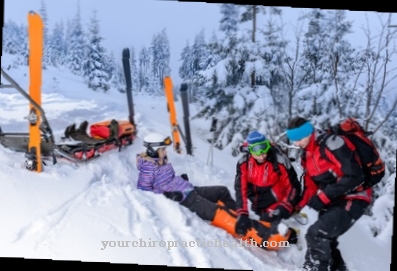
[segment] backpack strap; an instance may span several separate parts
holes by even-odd
[[[317,137],[316,141],[320,147],[320,156],[324,159],[330,162],[332,162],[331,161],[328,156],[327,156],[325,151],[327,147],[327,145],[326,143],[329,137],[330,138],[332,136],[336,137],[336,134],[334,134],[332,129],[325,131]]]
[[[281,175],[281,171],[279,165],[279,164],[283,164],[287,170],[288,172],[291,167],[292,166],[288,158],[284,152],[279,146],[275,144],[276,145],[272,145],[271,149],[273,157],[270,157],[271,161],[273,165],[274,170],[276,171],[279,176]]]

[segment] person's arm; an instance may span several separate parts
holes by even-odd
[[[313,196],[317,194],[318,188],[318,187],[313,181],[310,177],[305,174],[303,174],[302,178],[304,182],[304,189],[303,191],[301,200],[300,200],[295,209],[295,211],[299,211],[306,206],[308,202]]]
[[[350,149],[342,138],[338,136],[334,137],[330,137],[326,142],[327,147],[325,149],[325,153],[327,157],[335,166],[335,170],[340,172],[332,172],[336,175],[339,176],[336,182],[330,184],[320,193],[323,200],[326,203],[351,192],[358,187],[364,182],[364,173],[360,165],[356,156],[355,152]]]
[[[154,173],[155,168],[155,164],[150,162],[151,161],[146,161],[142,159],[138,159],[138,169],[139,171],[137,184],[137,188],[141,190],[148,191],[153,191]]]
[[[297,202],[297,198],[300,192],[300,188],[296,187],[298,180],[295,174],[294,176],[292,173],[296,173],[293,170],[290,176],[287,170],[283,164],[279,164],[280,173],[281,173],[278,180],[275,185],[272,189],[275,194],[276,192],[279,199],[275,205],[275,209],[279,209],[281,219],[282,218],[288,218],[294,211],[294,206]]]
[[[247,165],[248,161],[247,157],[243,156],[238,162],[236,166],[236,168],[235,185],[234,185],[236,196],[236,206],[237,214],[240,215],[240,214],[244,214],[248,215],[248,209],[247,188],[248,177],[247,172]]]

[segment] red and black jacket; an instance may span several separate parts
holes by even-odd
[[[313,195],[318,194],[321,200],[327,205],[342,200],[357,199],[371,202],[372,192],[372,187],[364,190],[361,189],[365,177],[364,172],[360,164],[359,159],[354,151],[354,145],[346,139],[340,136],[333,136],[328,138],[325,143],[326,146],[325,151],[326,157],[323,157],[318,140],[320,136],[320,132],[316,131],[310,137],[308,145],[302,155],[301,163],[304,170],[304,178],[305,186],[302,198],[298,205],[302,209]]]
[[[270,211],[281,205],[291,213],[293,212],[293,206],[297,204],[300,193],[300,184],[295,171],[293,167],[289,172],[282,163],[278,163],[274,147],[272,147],[267,156],[267,160],[261,164],[257,163],[255,159],[247,152],[238,162],[236,168],[235,185],[237,214],[248,214],[248,199],[251,203],[251,208],[256,214],[260,215],[261,213]]]

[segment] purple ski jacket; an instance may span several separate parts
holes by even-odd
[[[137,166],[139,173],[137,184],[137,188],[141,190],[147,191],[151,191],[158,194],[164,192],[179,191],[183,192],[184,196],[185,196],[194,189],[194,186],[189,182],[185,180],[181,177],[176,175],[171,163],[164,163],[162,166],[157,163],[158,159],[145,156],[138,154],[137,157]]]

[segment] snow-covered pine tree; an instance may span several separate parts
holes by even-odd
[[[15,68],[21,65],[28,65],[28,41],[27,26],[22,24],[18,26],[13,20],[8,20],[4,25],[3,29],[2,44],[2,48],[3,52],[11,54],[15,56],[12,66]]]
[[[140,50],[138,59],[139,67],[138,77],[139,83],[139,91],[146,91],[146,89],[149,83],[147,80],[149,77],[151,71],[150,69],[151,61],[151,57],[149,49],[148,50],[145,46]]]
[[[187,44],[183,50],[181,54],[182,65],[179,69],[179,73],[181,77],[188,86],[191,101],[195,101],[200,98],[205,94],[203,87],[202,89],[203,82],[200,82],[199,77],[200,71],[205,70],[207,65],[206,62],[209,53],[205,39],[205,34],[203,28],[195,37],[194,42],[191,47]]]
[[[74,18],[68,25],[66,40],[67,40],[67,64],[71,72],[77,75],[83,75],[82,66],[83,66],[83,62],[85,58],[85,51],[86,41],[84,35],[83,29],[81,23],[80,10],[80,6],[78,5],[76,14]]]
[[[47,8],[46,4],[44,0],[41,0],[41,4],[39,9],[39,13],[42,19],[44,28],[43,29],[43,48],[42,67],[44,69],[46,69],[47,65],[51,64],[50,63],[50,59],[49,40],[49,24],[47,12]]]
[[[131,71],[132,87],[133,91],[137,91],[140,89],[139,80],[139,72],[138,70],[136,56],[134,47],[131,47],[130,50],[130,65]]]
[[[110,87],[108,69],[107,64],[105,60],[105,49],[101,43],[103,38],[101,37],[100,32],[99,21],[97,17],[97,11],[95,8],[93,11],[93,16],[91,17],[90,24],[88,32],[89,38],[89,42],[87,46],[87,53],[83,68],[84,72],[84,75],[88,82],[88,87],[94,90],[102,90],[106,93]]]
[[[169,65],[170,59],[170,49],[169,42],[165,28],[161,32],[154,35],[150,47],[150,51],[152,56],[151,60],[152,76],[158,79],[159,85],[161,88],[161,93],[163,93],[164,82],[163,81],[166,76],[170,76],[171,70]]]
[[[49,59],[48,60],[50,65],[54,66],[63,65],[65,62],[65,37],[63,24],[62,22],[60,23],[56,23],[51,36],[49,36],[48,41],[47,50]]]
[[[179,68],[178,73],[181,79],[186,83],[190,85],[190,84],[193,80],[194,76],[194,71],[191,64],[192,62],[191,52],[191,48],[189,44],[189,41],[187,41],[185,46],[182,50],[179,61],[180,59],[182,62],[181,66]]]

